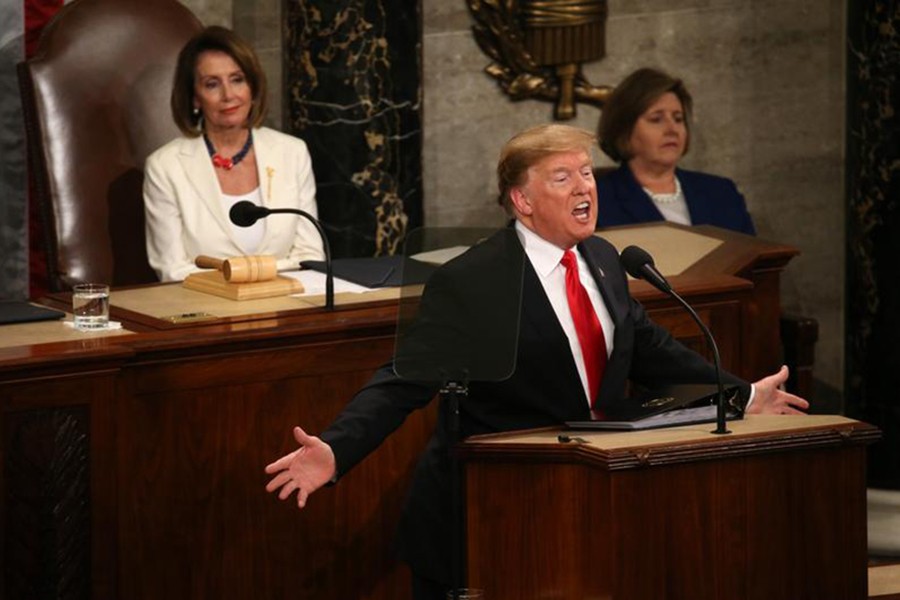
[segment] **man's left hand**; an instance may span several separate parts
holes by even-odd
[[[787,366],[782,366],[778,373],[765,377],[754,383],[754,396],[746,412],[750,414],[804,414],[809,407],[809,402],[801,397],[788,393],[782,389],[788,377],[789,371]]]

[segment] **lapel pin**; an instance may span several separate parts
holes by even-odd
[[[267,182],[267,200],[271,200],[272,180],[275,170],[273,167],[266,167],[266,172],[268,181]]]

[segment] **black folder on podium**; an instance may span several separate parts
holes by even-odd
[[[398,286],[425,283],[432,272],[436,269],[435,265],[419,261],[406,256],[396,255],[390,256],[334,259],[331,264],[334,277],[369,288],[394,287]],[[301,267],[325,273],[326,268],[324,261],[301,261]]]
[[[590,421],[570,421],[565,423],[570,429],[581,429],[640,430],[716,421],[716,396],[719,387],[715,384],[676,384],[643,392],[614,406],[599,410],[592,410]],[[739,385],[726,385],[723,390],[726,401],[726,420],[742,419],[743,413],[737,402],[740,392]]]

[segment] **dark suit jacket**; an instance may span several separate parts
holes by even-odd
[[[568,420],[589,420],[589,409],[568,342],[531,264],[524,258],[524,270],[515,268],[525,255],[513,229],[496,234],[436,271],[426,287],[418,317],[424,331],[432,334],[442,326],[460,338],[491,336],[484,323],[496,322],[502,330],[509,299],[491,303],[488,299],[518,286],[515,273],[521,273],[521,312],[518,319],[517,355],[512,375],[503,381],[470,381],[468,397],[460,407],[460,432],[462,436],[562,424]],[[715,370],[705,359],[676,342],[666,331],[649,320],[640,304],[629,295],[626,278],[613,245],[594,236],[578,246],[590,266],[615,324],[614,344],[600,388],[600,407],[623,402],[628,378],[645,385],[669,383],[714,383]],[[419,576],[450,583],[451,494],[448,456],[448,421],[442,410],[433,436],[417,468],[399,531],[400,554]],[[430,402],[438,390],[438,384],[401,380],[389,364],[380,369],[321,436],[334,449],[339,477],[367,455],[414,410]],[[471,320],[476,323],[470,330],[459,334],[457,325]],[[743,384],[746,398],[750,387],[729,375],[728,382]],[[488,340],[487,344],[500,349],[504,341]],[[466,315],[486,311],[488,315],[472,319]],[[430,352],[426,341],[422,352]]]
[[[676,169],[676,175],[680,181],[693,225],[711,225],[755,236],[755,229],[744,200],[733,181],[722,177],[696,172]],[[598,227],[625,225],[665,220],[656,206],[634,177],[627,164],[623,163],[619,168],[598,178]]]

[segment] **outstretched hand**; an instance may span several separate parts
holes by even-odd
[[[750,414],[806,414],[802,412],[809,408],[809,402],[798,396],[785,392],[782,388],[788,377],[789,372],[787,366],[782,366],[777,373],[761,379],[753,384],[755,390],[752,402],[746,412]]]
[[[270,493],[280,489],[278,498],[284,500],[297,490],[297,506],[302,509],[306,504],[309,495],[333,479],[336,472],[336,461],[331,447],[317,437],[308,435],[298,426],[293,429],[294,436],[300,447],[265,467],[265,472],[270,475],[274,475],[265,488]]]

